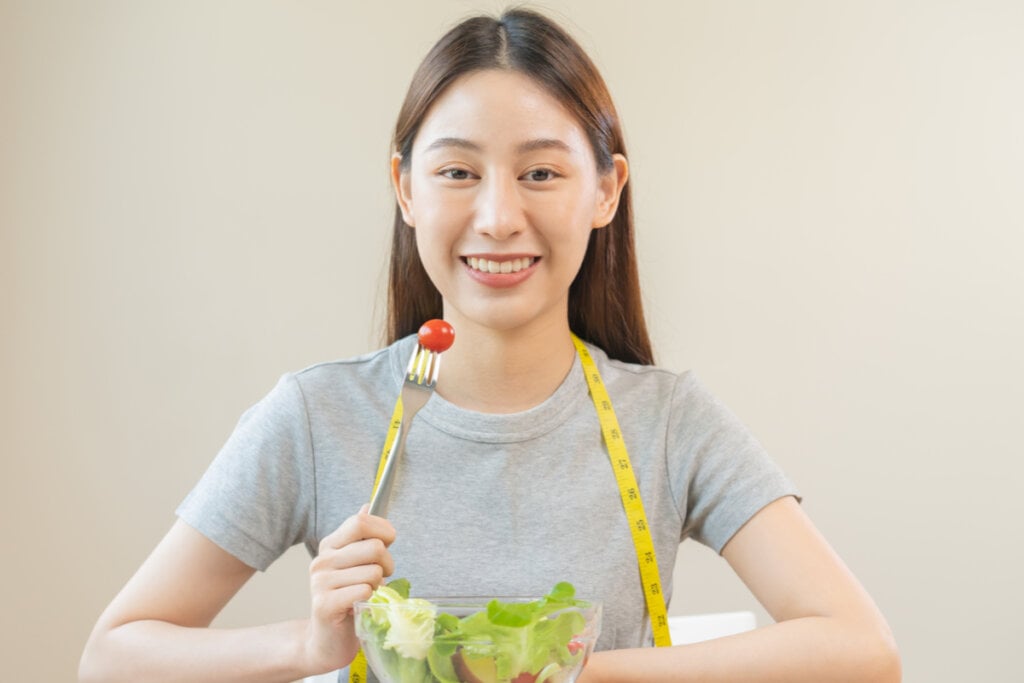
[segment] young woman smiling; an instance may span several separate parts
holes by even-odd
[[[358,650],[351,608],[397,570],[422,595],[542,595],[557,580],[571,581],[579,594],[605,603],[604,622],[598,646],[579,679],[582,683],[684,681],[899,681],[901,665],[889,629],[872,600],[803,513],[794,487],[743,426],[690,374],[655,368],[642,311],[634,251],[628,160],[617,115],[599,73],[578,45],[560,28],[539,14],[518,10],[462,22],[434,46],[415,75],[396,125],[391,171],[397,199],[389,292],[388,347],[368,356],[322,364],[284,376],[273,391],[246,414],[209,470],[178,510],[179,520],[100,618],[81,661],[82,681],[287,681],[348,666]],[[667,603],[678,544],[691,537],[720,552],[777,622],[747,633],[692,645],[651,648],[652,627],[631,536],[581,360],[591,358],[614,407],[637,477]],[[365,512],[403,367],[421,322],[444,317],[458,331],[433,397],[418,414],[386,519]],[[249,577],[298,542],[312,553],[310,618],[241,630],[210,630],[210,622]]]

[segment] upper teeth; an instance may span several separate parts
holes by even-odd
[[[512,273],[517,272],[532,265],[535,259],[531,257],[518,258],[506,261],[492,261],[487,259],[475,257],[469,257],[467,261],[470,267],[481,272],[496,273]]]

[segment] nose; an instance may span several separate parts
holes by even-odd
[[[521,232],[525,223],[523,206],[516,179],[503,177],[499,174],[492,175],[483,182],[475,204],[475,212],[473,228],[476,233],[489,236],[497,240],[505,240]]]

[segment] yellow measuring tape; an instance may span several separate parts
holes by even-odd
[[[655,647],[671,646],[666,609],[654,545],[632,466],[611,401],[595,363],[585,345],[576,335],[571,336],[582,365],[593,403],[595,407],[630,528],[637,558],[644,595],[651,620]],[[378,467],[373,489],[375,493],[401,422],[403,407],[399,396],[394,409]],[[367,679],[367,662],[361,649],[349,666],[349,683],[365,683]]]
[[[403,411],[401,396],[399,396],[396,402],[391,419],[389,429],[386,437],[374,482],[372,494],[375,494],[385,467],[393,443],[401,426]],[[361,648],[349,666],[349,683],[367,683],[367,662]]]
[[[597,368],[584,343],[573,333],[572,338],[583,367],[585,376],[601,427],[604,439],[632,535],[644,594],[652,625],[655,647],[671,646],[667,617],[667,613],[653,541],[633,469],[611,401]]]

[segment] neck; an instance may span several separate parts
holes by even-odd
[[[438,393],[450,402],[463,408],[488,413],[507,413],[520,412],[536,406],[551,396],[564,380],[574,363],[575,353],[567,321],[558,325],[524,330],[498,331],[462,322],[456,328],[456,343],[445,353],[437,388]]]

